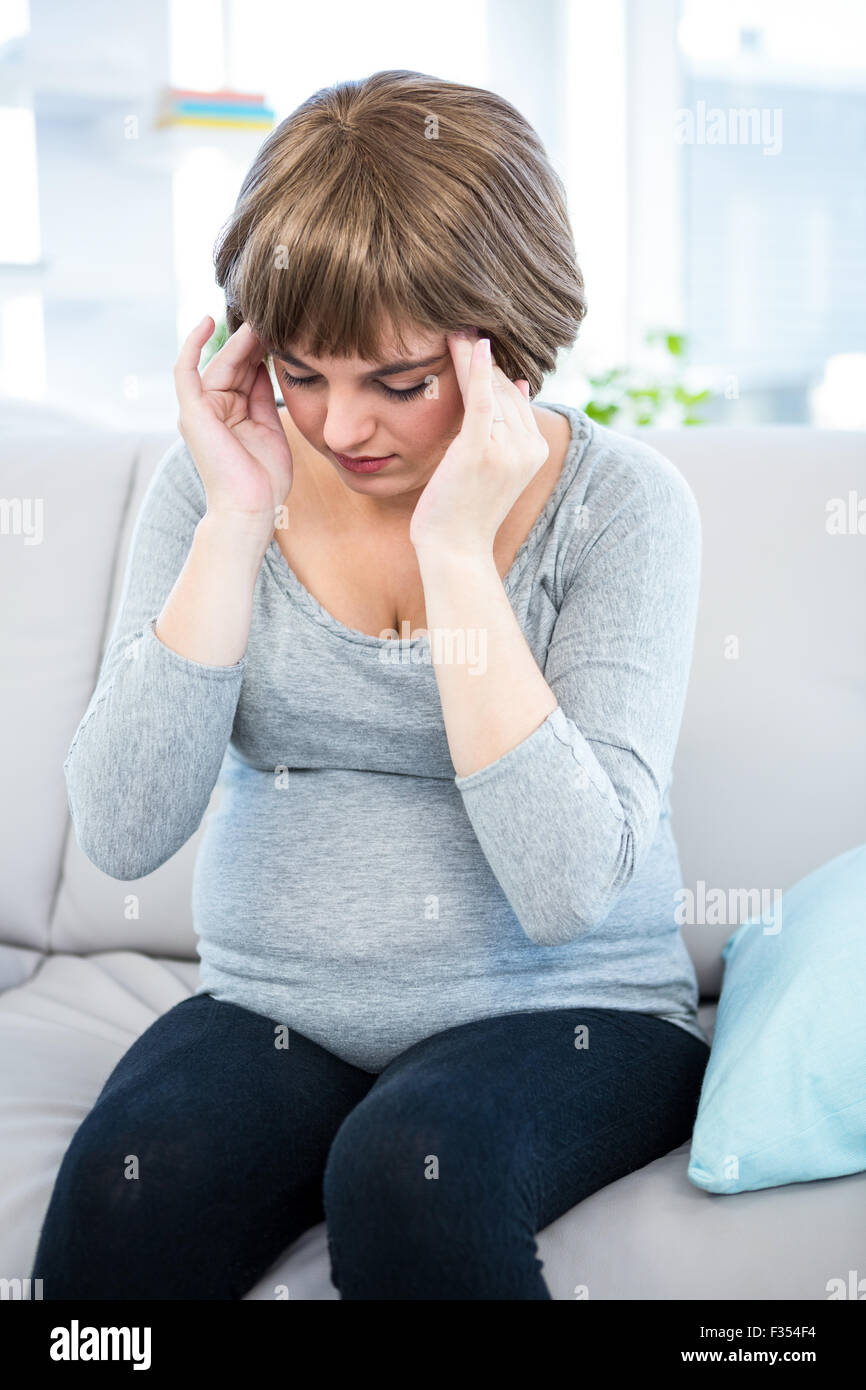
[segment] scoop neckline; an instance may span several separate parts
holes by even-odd
[[[569,421],[572,436],[556,484],[528,534],[516,553],[513,561],[502,581],[506,594],[510,596],[531,552],[535,548],[575,474],[592,437],[593,425],[591,418],[578,408],[537,399],[534,404],[562,415]],[[291,568],[274,536],[264,553],[271,572],[283,592],[296,601],[298,609],[323,628],[339,638],[378,650],[412,648],[429,640],[426,630],[413,638],[382,638],[345,625],[332,615],[306,587]]]

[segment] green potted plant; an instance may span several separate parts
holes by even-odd
[[[712,396],[709,388],[694,393],[687,389],[682,377],[687,339],[683,335],[662,329],[653,329],[645,335],[647,345],[660,347],[664,356],[660,374],[655,374],[649,369],[619,366],[585,379],[590,389],[589,398],[582,407],[586,414],[606,427],[616,421],[620,425],[640,426],[660,424],[676,426],[697,425],[705,423],[695,408]]]

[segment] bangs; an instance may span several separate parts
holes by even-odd
[[[257,333],[269,354],[299,350],[315,357],[356,357],[369,362],[382,362],[389,352],[407,353],[406,335],[417,329],[444,330],[442,315],[432,311],[437,299],[429,253],[423,256],[424,293],[407,269],[421,260],[420,248],[412,246],[405,228],[401,230],[364,164],[353,161],[348,144],[332,149],[329,176],[309,183],[286,205],[285,198],[252,226],[226,286],[226,299],[237,325],[245,320]]]

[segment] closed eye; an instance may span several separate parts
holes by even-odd
[[[419,397],[425,391],[427,384],[426,379],[417,385],[403,390],[392,389],[381,382],[374,382],[388,397],[404,401]],[[282,374],[284,381],[289,388],[302,387],[312,385],[322,379],[317,375],[302,377],[294,376],[283,369]]]

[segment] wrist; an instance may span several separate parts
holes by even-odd
[[[467,549],[462,549],[451,544],[447,545],[427,543],[419,543],[414,546],[420,572],[430,574],[442,572],[467,575],[495,569],[495,561],[492,547],[474,547]]]
[[[196,526],[196,539],[210,550],[224,552],[227,558],[246,558],[251,565],[259,566],[273,536],[273,519],[241,514],[207,511]]]
[[[248,541],[252,544],[262,544],[266,549],[274,533],[275,521],[273,513],[248,513],[208,508],[198,524],[206,534],[234,537],[241,543]]]

